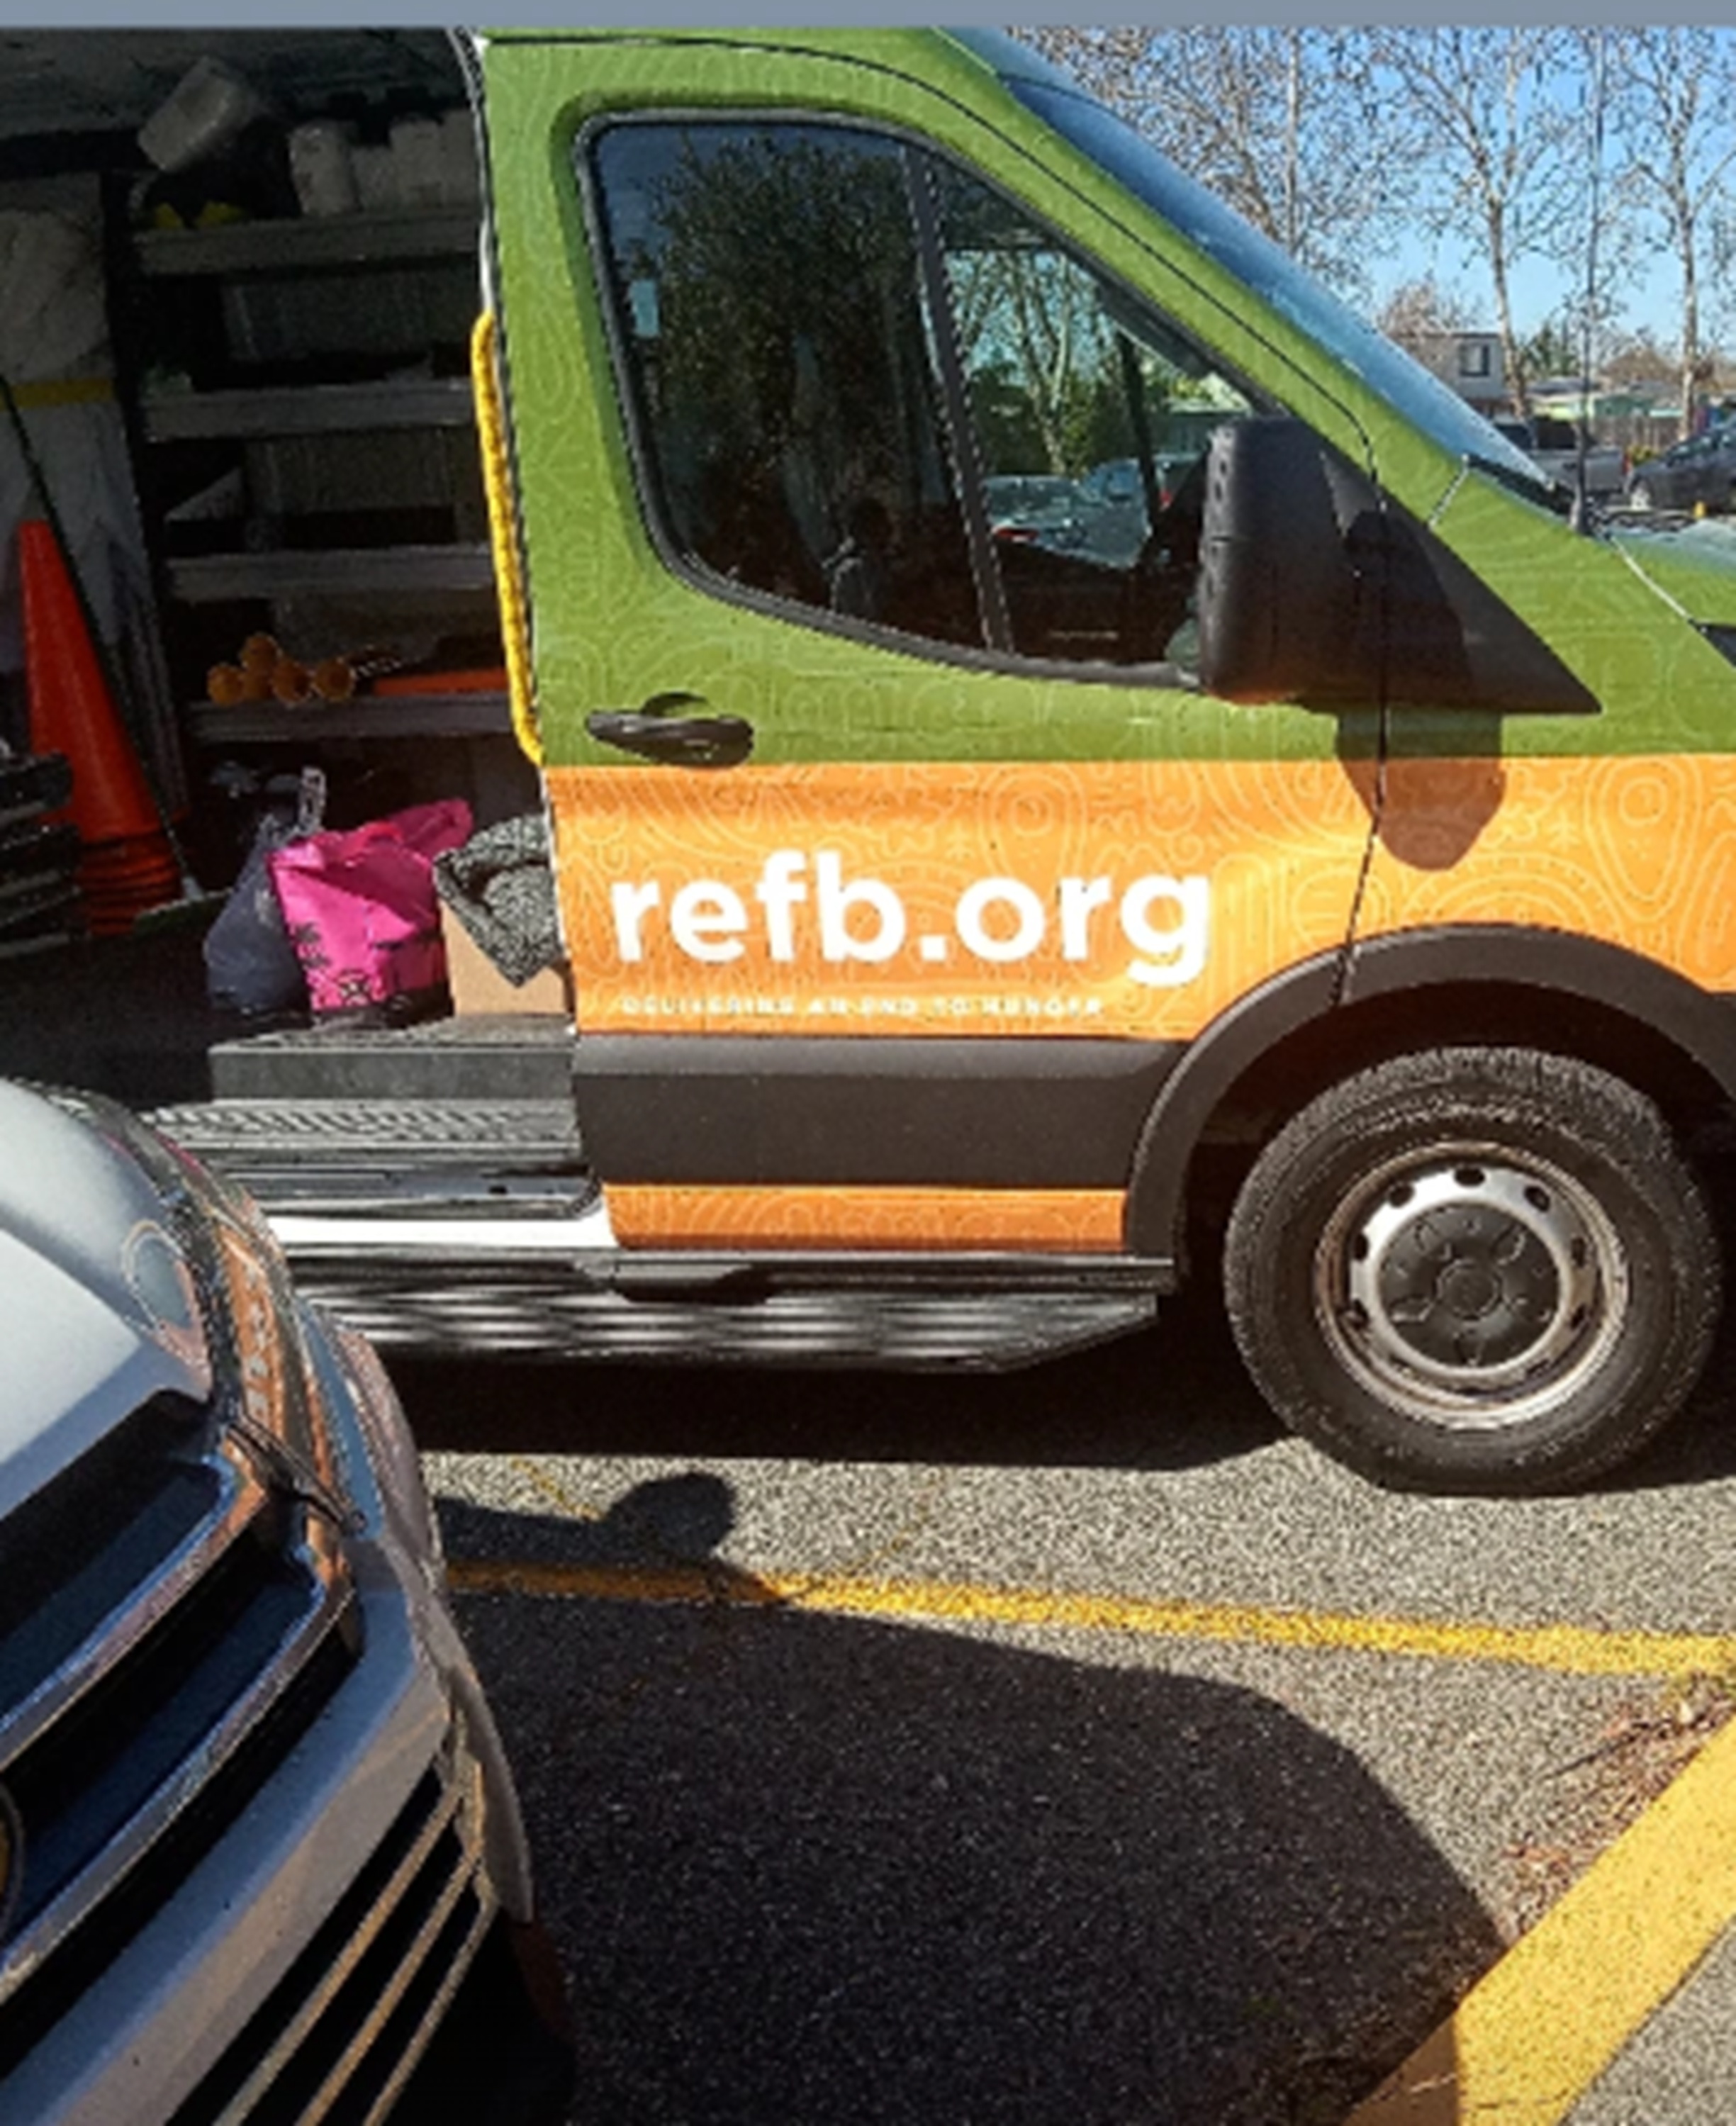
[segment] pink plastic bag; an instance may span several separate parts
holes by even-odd
[[[434,857],[468,840],[474,821],[466,802],[452,798],[416,806],[352,829],[324,831],[271,853],[267,860],[289,933],[306,976],[314,1012],[371,1012],[400,999],[413,1005],[445,982],[446,957],[432,872]]]

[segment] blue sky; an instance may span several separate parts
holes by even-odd
[[[1375,269],[1375,308],[1399,284],[1420,279],[1432,272],[1441,286],[1455,291],[1464,301],[1474,326],[1495,329],[1496,313],[1485,268],[1445,246],[1433,247],[1421,238]],[[1533,333],[1561,309],[1583,281],[1583,266],[1573,269],[1552,262],[1528,258],[1512,276],[1516,327],[1523,333]],[[1678,276],[1669,259],[1659,257],[1624,295],[1625,324],[1632,328],[1648,324],[1659,340],[1667,343],[1676,335]]]
[[[1486,269],[1444,247],[1432,248],[1420,237],[1412,246],[1375,267],[1376,304],[1395,286],[1433,272],[1438,282],[1462,297],[1473,326],[1494,330],[1498,321]],[[1623,289],[1616,331],[1649,328],[1662,346],[1669,347],[1678,336],[1681,276],[1672,258],[1660,253]],[[1583,281],[1583,262],[1559,263],[1529,258],[1517,267],[1512,278],[1516,328],[1522,335],[1536,332],[1577,294]],[[1701,343],[1729,341],[1730,313],[1719,315],[1720,286],[1708,268],[1701,293]]]
[[[1497,321],[1489,272],[1479,254],[1448,242],[1433,243],[1420,230],[1398,254],[1378,262],[1372,271],[1382,296],[1396,285],[1429,275],[1462,298],[1476,324],[1493,327]],[[1528,254],[1516,262],[1510,276],[1516,326],[1522,333],[1534,332],[1583,295],[1587,272],[1583,241],[1563,248],[1552,258]],[[1663,343],[1675,338],[1679,320],[1680,272],[1672,256],[1660,249],[1631,260],[1616,296],[1619,313],[1616,328],[1648,327]],[[1541,93],[1547,102],[1578,106],[1588,162],[1594,150],[1587,73],[1576,68],[1564,71],[1558,83],[1545,83]],[[1715,338],[1720,325],[1734,320],[1717,315],[1722,291],[1708,258],[1701,262],[1701,336]],[[1618,158],[1619,144],[1612,134],[1603,152],[1606,185]],[[1538,21],[1537,11],[1503,11],[1497,19],[1505,23]],[[1597,19],[1592,12],[1577,10],[1562,19],[1586,24]],[[1668,21],[1684,23],[1694,19],[1686,11],[1672,7]],[[1452,20],[1466,22],[1479,19],[1469,11],[1455,11]]]

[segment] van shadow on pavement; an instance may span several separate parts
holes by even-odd
[[[705,1567],[711,1598],[685,1603],[461,1594],[460,1616],[501,1722],[532,1826],[544,1910],[564,1957],[578,2017],[584,2120],[740,2126],[1328,2126],[1370,2090],[1499,1952],[1495,1929],[1465,1886],[1356,1759],[1254,1691],[1143,1670],[1065,1658],[1015,1639],[821,1616],[781,1606],[714,1554],[733,1518],[729,1486],[701,1472],[640,1486],[595,1524],[502,1514],[446,1499],[439,1505],[453,1564],[531,1558],[586,1571]]]

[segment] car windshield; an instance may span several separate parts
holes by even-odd
[[[984,480],[984,492],[992,512],[1004,513],[1064,507],[1077,500],[1077,489],[1073,482],[1061,477],[999,475]]]
[[[1287,254],[1158,153],[1130,125],[1069,84],[1064,75],[1008,40],[966,31],[959,33],[998,69],[1008,92],[1366,384],[1432,440],[1456,457],[1476,461],[1505,480],[1542,497],[1551,486],[1528,457],[1437,378],[1305,274]]]

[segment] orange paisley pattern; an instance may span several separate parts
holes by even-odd
[[[1034,1033],[1186,1039],[1265,980],[1346,938],[1375,804],[1382,811],[1356,926],[1359,937],[1474,921],[1558,928],[1626,947],[1711,990],[1736,990],[1736,758],[1672,756],[1404,761],[1355,762],[793,766],[700,773],[668,770],[550,770],[562,911],[585,1030],[683,1032]],[[1199,971],[1175,983],[1140,981],[1128,969],[1143,956],[1119,925],[1117,895],[1152,875],[1205,881],[1210,905]],[[908,920],[904,948],[883,962],[826,962],[819,947],[813,867],[825,850],[844,881],[875,881],[896,896]],[[960,943],[959,907],[974,884],[1017,884],[1046,915],[1045,934],[1022,957],[985,961]],[[747,917],[732,963],[705,965],[677,949],[666,918],[675,892],[697,880],[728,888]],[[791,919],[792,957],[772,959],[754,895],[768,851],[800,853],[808,898]],[[1056,912],[1059,882],[1105,881],[1108,895],[1089,914],[1089,957],[1065,957]],[[642,961],[622,964],[609,895],[619,882],[658,885],[662,899],[641,924]],[[1002,897],[978,924],[1015,928],[1021,909]]]
[[[622,1245],[768,1248],[841,1247],[901,1250],[1029,1249],[1070,1252],[1113,1252],[1120,1247],[1124,1198],[1120,1191],[997,1191],[941,1188],[841,1187],[696,1188],[611,1184],[606,1193],[611,1229]]]
[[[1561,929],[1621,946],[1712,991],[1736,990],[1736,758],[1699,754],[1598,758],[1395,763],[1389,768],[1384,824],[1357,932],[1361,938],[1446,924],[1501,923]]]
[[[560,895],[583,1030],[879,1034],[1004,1032],[1188,1038],[1262,981],[1345,939],[1367,857],[1356,933],[1362,938],[1446,924],[1519,924],[1593,937],[1644,956],[1710,990],[1736,990],[1736,761],[1710,756],[1500,759],[1351,763],[782,767],[704,774],[667,770],[550,771]],[[772,1187],[757,1188],[610,1187],[608,1207],[618,1236],[629,1245],[1116,1250],[1122,1244],[1120,1193]],[[958,947],[960,904],[977,881],[1019,881],[1031,898],[985,914],[1035,919],[1068,879],[1111,881],[1110,895],[1092,910],[1091,957],[1068,960],[1050,924],[1021,958],[969,963]],[[1136,951],[1118,927],[1116,893],[1150,874],[1207,881],[1210,916],[1199,966],[1183,982],[1143,984],[1126,971]],[[908,916],[905,949],[885,961],[827,964],[819,952],[815,859],[831,851],[837,878],[883,885]],[[675,892],[696,881],[729,889],[743,919],[732,929],[702,895],[701,943],[739,942],[732,962],[705,965],[682,954],[668,922]],[[801,852],[807,899],[788,914],[785,959],[773,957],[755,892],[769,851]],[[642,961],[621,963],[609,892],[620,881],[661,888],[641,927]],[[949,952],[925,959],[922,940],[949,937]]]
[[[711,771],[548,768],[562,915],[583,1029],[618,1032],[1054,1033],[1166,1038],[1187,1037],[1276,968],[1343,941],[1370,824],[1364,800],[1338,762],[1285,763],[902,763],[749,767]],[[821,948],[815,865],[824,852],[847,885],[870,881],[895,897],[907,924],[903,948],[883,961],[826,960]],[[698,881],[724,889],[746,918],[734,960],[706,964],[678,948],[669,919],[674,895]],[[790,916],[792,957],[775,958],[756,893],[769,852],[799,853],[805,898]],[[611,891],[649,893],[660,895],[638,925],[639,961],[624,962]],[[1063,891],[1098,898],[1074,918],[1088,950],[1068,957],[1059,905]],[[1148,881],[1202,881],[1208,909],[1150,888],[1126,914],[1126,895]],[[1183,947],[1145,950],[1135,933],[1184,933],[1201,964],[1189,974]],[[984,957],[965,935],[1012,955],[1041,919],[1041,940],[1015,957]],[[852,919],[871,936],[872,914],[858,908]]]

